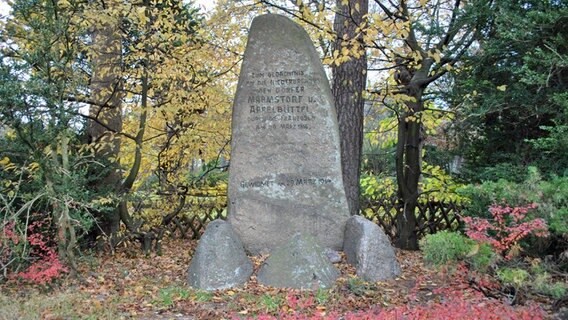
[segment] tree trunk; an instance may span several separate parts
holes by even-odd
[[[97,158],[108,160],[109,166],[107,173],[96,185],[94,189],[102,189],[107,188],[117,192],[121,181],[121,174],[117,160],[120,149],[120,139],[117,134],[122,130],[121,104],[122,100],[121,76],[121,38],[117,28],[119,22],[115,21],[106,23],[97,27],[92,34],[93,40],[92,50],[93,54],[93,72],[90,87],[94,104],[90,107],[89,114],[92,119],[88,122],[87,131],[90,143],[100,144],[100,147],[97,152]],[[99,212],[100,218],[99,225],[101,229],[94,232],[101,232],[109,236],[117,232],[119,228],[120,218],[114,209],[107,212]]]
[[[142,145],[146,127],[148,103],[148,92],[149,88],[148,79],[148,70],[145,69],[141,79],[141,106],[142,112],[140,116],[138,129],[134,140],[135,146],[134,162],[130,168],[126,177],[119,187],[118,191],[120,195],[124,195],[130,192],[139,173],[142,161]],[[131,234],[136,235],[141,242],[144,249],[146,252],[149,233],[140,233],[141,221],[137,221],[129,214],[127,200],[124,199],[120,201],[115,213],[118,215],[118,219],[124,223],[127,229]]]
[[[395,245],[400,248],[410,250],[418,250],[418,241],[416,233],[416,217],[415,213],[418,202],[419,191],[418,184],[421,173],[421,154],[423,141],[422,132],[421,121],[419,121],[420,113],[423,109],[423,103],[422,98],[423,88],[418,88],[411,83],[405,87],[408,95],[416,99],[406,103],[406,110],[399,115],[398,124],[398,136],[396,154],[396,169],[399,201],[403,207],[402,214],[397,215],[396,223],[397,227],[397,237],[395,240]]]
[[[337,38],[334,44],[334,50],[341,52],[342,48],[346,47],[351,50],[355,47],[361,55],[357,58],[351,52],[351,58],[338,66],[334,64],[332,68],[333,78],[333,84],[332,88],[337,110],[339,126],[341,154],[342,173],[350,214],[354,215],[358,214],[360,209],[359,192],[359,184],[363,131],[364,100],[362,94],[366,87],[367,60],[362,43],[362,33],[357,33],[357,28],[366,22],[364,18],[368,11],[368,0],[350,0],[347,5],[342,4],[342,0],[337,0],[338,10],[335,17],[334,26]]]

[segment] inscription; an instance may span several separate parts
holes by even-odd
[[[256,130],[305,130],[310,129],[311,123],[317,119],[309,105],[316,103],[316,98],[312,96],[306,95],[307,87],[316,84],[315,80],[310,79],[308,72],[301,70],[293,70],[291,71],[270,71],[254,72],[249,74],[249,79],[246,83],[247,86],[253,87],[252,92],[247,98],[248,110],[250,115],[247,120],[253,123]]]
[[[317,186],[330,184],[334,181],[329,178],[319,177],[302,177],[298,178],[293,178],[278,180],[271,179],[255,180],[241,181],[239,184],[242,189],[259,188],[271,187],[275,185],[287,187],[302,186]]]
[[[249,96],[248,101],[248,103],[264,103],[268,104],[275,103],[301,103],[302,101],[303,96]]]
[[[263,112],[276,113],[285,113],[304,112],[308,112],[308,106],[254,106],[250,106],[250,113],[258,113]]]

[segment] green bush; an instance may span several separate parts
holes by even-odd
[[[497,275],[500,281],[505,284],[510,285],[518,289],[519,288],[525,287],[528,283],[530,276],[529,272],[523,269],[519,268],[512,268],[504,267],[497,270]]]
[[[547,295],[555,299],[561,299],[566,295],[567,291],[567,285],[562,282],[553,282],[549,274],[545,272],[543,273],[537,274],[532,284],[533,288],[537,291],[545,295]]]
[[[475,249],[476,249],[474,254],[469,253],[468,257],[468,261],[473,269],[479,271],[484,272],[488,270],[490,266],[492,266],[497,260],[497,254],[493,250],[490,244],[485,243],[477,244]]]
[[[502,179],[519,183],[525,180],[527,176],[527,173],[524,167],[512,163],[504,162],[502,163],[498,163],[492,166],[485,166],[481,167],[477,166],[465,166],[460,172],[460,176],[463,180],[470,181],[493,181],[495,182]]]
[[[464,260],[474,247],[475,243],[474,241],[457,232],[441,231],[434,234],[429,234],[422,239],[420,244],[424,255],[425,260],[436,265],[441,265],[450,262],[455,262]]]
[[[490,266],[494,265],[497,259],[497,255],[489,244],[485,243],[479,243],[457,232],[443,231],[434,234],[426,235],[421,241],[421,247],[426,261],[439,266],[451,262],[465,261],[470,265],[472,269],[477,271],[486,272]]]

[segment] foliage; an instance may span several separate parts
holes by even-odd
[[[498,256],[490,245],[486,243],[476,243],[468,254],[467,262],[469,262],[472,269],[476,271],[484,273],[486,272],[499,261]]]
[[[428,223],[432,223],[431,228],[437,228],[440,224],[432,221],[446,221],[450,224],[451,220],[451,214],[447,211],[441,212],[435,209],[431,210],[431,204],[436,204],[441,208],[447,205],[456,209],[470,200],[457,192],[461,185],[457,182],[439,166],[434,166],[424,163],[423,171],[424,175],[423,179],[419,182],[420,194],[418,199],[419,205],[426,209],[428,218],[424,218],[418,208],[414,212],[417,221]],[[396,207],[403,204],[397,198],[398,185],[395,177],[381,174],[377,175],[367,174],[363,173],[360,180],[361,196],[362,201],[371,205],[362,209],[362,214],[372,220],[381,219],[388,219],[387,224],[395,225],[393,220],[399,219],[402,214]],[[396,232],[390,234],[396,236],[400,230],[397,226]],[[449,215],[448,219],[443,218],[445,214]],[[453,227],[446,224],[447,228]],[[431,221],[422,221],[426,219]]]
[[[44,287],[51,284],[55,280],[59,278],[69,270],[60,260],[58,253],[50,218],[37,214],[35,214],[27,217],[32,221],[25,221],[25,223],[17,223],[17,220],[4,220],[3,228],[0,237],[0,251],[1,255],[0,260],[3,275],[2,280],[12,280],[21,281]]]
[[[496,13],[487,29],[480,34],[477,45],[469,53],[460,72],[455,74],[455,85],[447,88],[453,91],[450,100],[459,117],[453,128],[458,137],[461,152],[464,156],[468,170],[466,178],[476,181],[502,178],[517,182],[522,180],[516,167],[525,168],[529,165],[536,166],[547,175],[554,173],[562,175],[568,165],[566,155],[566,105],[568,47],[566,46],[568,34],[565,28],[561,28],[565,23],[568,8],[563,1],[549,1],[533,0],[524,2],[504,0],[493,2],[492,11]]]
[[[30,155],[32,159],[16,156],[12,159],[4,157],[0,165],[4,169],[0,177],[3,189],[0,195],[0,215],[5,236],[9,233],[9,237],[3,237],[2,250],[8,260],[3,266],[3,272],[20,270],[29,267],[29,264],[36,265],[37,272],[22,274],[24,278],[31,278],[39,272],[51,272],[54,278],[57,270],[67,269],[60,264],[66,264],[73,268],[75,251],[77,243],[93,225],[92,211],[103,206],[103,193],[90,192],[88,188],[89,178],[86,172],[92,164],[92,158],[81,155],[81,151],[66,149],[67,144],[57,140],[62,157],[50,153],[46,155],[42,153]],[[15,149],[23,147],[23,154],[32,151],[22,146],[22,141],[8,137],[3,142],[11,141]],[[43,244],[49,243],[49,248],[35,249]],[[26,161],[36,158],[37,162],[26,165]],[[65,171],[65,167],[69,168],[73,164],[74,171]],[[39,277],[37,282],[43,282]],[[35,262],[40,257],[40,262]]]
[[[528,219],[527,214],[537,206],[533,204],[522,207],[513,207],[494,205],[488,209],[493,219],[463,217],[467,237],[455,232],[442,231],[425,237],[421,242],[424,259],[438,266],[442,266],[448,264],[455,265],[483,290],[491,291],[500,290],[490,278],[496,279],[504,286],[502,290],[510,287],[514,288],[514,299],[518,298],[517,292],[528,292],[532,290],[557,298],[565,292],[565,286],[551,278],[541,266],[539,259],[531,260],[532,267],[526,266],[519,257],[521,248],[520,241],[529,236],[544,237],[548,235],[548,230],[543,218]],[[466,262],[469,268],[459,268],[460,262]]]
[[[430,201],[439,202],[443,201],[452,202],[459,204],[468,200],[457,192],[462,186],[439,166],[433,166],[423,162],[423,171],[424,177],[419,183],[420,194],[419,201],[424,203]],[[373,200],[387,198],[391,198],[395,196],[397,192],[396,177],[381,175],[363,174],[360,183],[362,197]]]
[[[72,260],[79,243],[106,232],[100,239],[116,239],[115,244],[125,237],[113,233],[122,230],[129,236],[141,238],[163,222],[168,215],[176,212],[181,198],[188,196],[188,190],[198,194],[185,170],[192,160],[212,161],[226,158],[232,89],[235,84],[237,64],[244,42],[234,38],[238,22],[217,17],[208,21],[190,5],[177,1],[149,1],[137,3],[117,0],[106,6],[99,2],[18,0],[10,3],[11,14],[1,21],[0,106],[0,166],[21,169],[0,171],[1,192],[12,199],[10,211],[38,195],[44,195],[35,205],[34,210],[50,213],[61,230],[58,252]],[[121,221],[128,227],[105,228],[105,221]],[[98,124],[106,133],[93,136],[91,129]],[[220,185],[220,191],[205,191],[210,196],[217,192],[222,202],[225,186]],[[120,110],[108,119],[108,103]],[[148,199],[156,206],[138,210],[147,205],[140,198]],[[109,181],[109,175],[117,176],[116,182]]]
[[[366,175],[362,175],[360,183],[361,187],[361,196],[364,198],[374,199],[373,200],[384,198],[389,198],[393,197],[396,192],[396,182],[393,177],[389,177]]]
[[[28,227],[27,239],[23,240],[28,242],[31,247],[29,257],[31,260],[28,267],[23,271],[19,272],[12,277],[16,279],[22,279],[37,285],[45,285],[49,284],[54,280],[58,278],[68,270],[59,259],[53,239],[46,238],[49,232],[44,231],[50,220],[38,220],[31,223]]]
[[[528,218],[543,218],[549,227],[552,237],[560,241],[559,248],[562,249],[562,235],[568,232],[568,184],[568,177],[553,176],[547,180],[543,179],[538,170],[534,167],[529,167],[526,179],[520,183],[511,182],[503,179],[496,181],[487,181],[477,185],[468,185],[458,189],[459,193],[470,200],[462,214],[473,217],[490,218],[490,212],[484,209],[494,204],[505,203],[512,207],[519,206],[525,206],[529,203],[533,203],[537,205],[528,214]]]
[[[473,243],[466,237],[456,232],[442,231],[425,236],[421,241],[421,246],[425,260],[437,265],[443,265],[449,262],[456,262],[464,259],[472,249]]]
[[[504,162],[491,165],[485,163],[474,166],[465,165],[460,171],[458,175],[461,180],[475,182],[480,181],[483,183],[491,181],[496,182],[500,180],[505,180],[516,183],[520,183],[528,178],[527,168],[508,162]]]
[[[457,232],[441,231],[434,234],[430,234],[424,237],[421,241],[421,249],[424,255],[425,260],[438,266],[448,264],[455,264],[461,261],[465,261],[470,265],[473,270],[484,272],[497,261],[495,254],[490,245],[484,244],[478,244],[474,241]]]
[[[564,297],[568,292],[568,285],[565,283],[560,281],[558,282],[553,282],[549,273],[544,272],[535,274],[532,284],[533,288],[538,292],[551,297],[558,300]]]
[[[518,288],[526,286],[530,275],[526,270],[519,268],[512,268],[505,267],[497,269],[497,275],[501,282],[505,284],[515,286],[513,287]]]
[[[524,207],[514,207],[494,205],[488,209],[494,219],[490,220],[483,218],[473,217],[462,217],[466,227],[466,234],[472,239],[482,243],[488,243],[500,254],[506,259],[510,259],[519,254],[519,244],[521,240],[530,235],[538,237],[544,237],[548,236],[548,227],[545,221],[539,218],[533,219],[526,219],[528,212],[536,207],[536,204],[530,204]]]
[[[74,10],[79,10],[79,6],[71,8],[59,2],[18,0],[12,3],[12,16],[0,22],[2,26],[0,35],[3,58],[0,63],[0,123],[2,127],[0,159],[2,191],[7,197],[2,196],[1,211],[3,218],[27,225],[28,214],[18,208],[28,207],[27,211],[44,212],[56,229],[57,253],[62,262],[74,269],[78,241],[94,226],[92,211],[103,206],[95,202],[107,196],[106,191],[94,192],[88,187],[98,176],[95,172],[101,172],[101,164],[94,159],[92,150],[87,149],[82,141],[81,129],[86,123],[75,115],[81,106],[77,103],[68,102],[67,98],[72,90],[82,90],[86,83],[81,70],[85,62],[80,39],[84,35],[74,20]]]
[[[551,278],[549,274],[541,268],[539,259],[533,260],[533,269],[524,264],[500,258],[499,254],[492,246],[485,242],[481,243],[455,232],[442,231],[432,235],[428,235],[420,241],[425,261],[432,263],[439,267],[445,268],[450,265],[450,270],[455,270],[460,277],[464,277],[479,287],[481,291],[494,292],[500,292],[509,288],[514,288],[514,293],[541,293],[556,299],[561,298],[566,291],[566,285]],[[517,299],[516,294],[513,299]]]

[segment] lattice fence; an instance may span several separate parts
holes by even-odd
[[[416,231],[419,238],[427,234],[431,234],[441,230],[456,230],[460,227],[459,214],[463,209],[463,206],[457,204],[452,202],[428,202],[419,204],[416,210],[417,225]],[[390,238],[393,239],[397,237],[396,217],[403,214],[403,205],[394,198],[392,199],[377,199],[379,200],[364,199],[362,203],[362,210],[361,215],[380,225]]]
[[[419,204],[416,212],[417,222],[417,234],[419,238],[427,234],[431,234],[441,230],[457,230],[459,227],[459,219],[458,215],[463,208],[462,206],[451,202],[428,202]],[[190,239],[198,239],[205,229],[207,223],[218,218],[226,219],[227,215],[227,211],[225,207],[214,206],[209,204],[193,204],[184,209],[185,213],[173,219],[171,224],[167,227],[174,236]],[[361,215],[380,225],[390,238],[393,239],[397,236],[396,223],[396,216],[402,214],[403,206],[395,199],[380,199],[376,200],[364,199],[362,203],[362,210]]]
[[[171,234],[176,237],[180,237],[186,239],[198,239],[205,230],[206,225],[217,218],[225,220],[227,216],[227,212],[226,207],[221,207],[206,205],[201,205],[197,206],[193,205],[187,208],[187,212],[173,219],[168,228]]]

